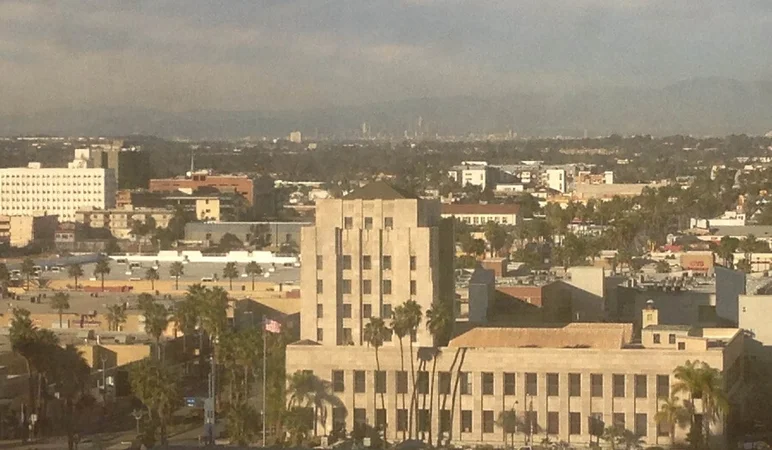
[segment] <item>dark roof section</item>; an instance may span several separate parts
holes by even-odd
[[[375,181],[352,191],[343,198],[346,200],[353,200],[357,199],[362,200],[386,200],[409,199],[414,199],[414,196],[401,191],[384,181]]]
[[[658,331],[685,331],[689,332],[694,328],[690,325],[664,324],[658,324],[656,325],[650,325],[646,327],[646,329]]]

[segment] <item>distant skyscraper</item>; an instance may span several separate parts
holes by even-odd
[[[295,143],[302,143],[302,135],[300,131],[294,131],[289,134],[289,141]]]

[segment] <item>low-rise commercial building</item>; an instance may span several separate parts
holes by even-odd
[[[49,245],[54,243],[55,233],[58,223],[58,216],[52,215],[28,215],[16,216],[0,215],[0,243],[4,242],[13,247],[24,247],[32,244]]]
[[[174,215],[174,211],[167,209],[146,209],[128,210],[109,209],[105,210],[81,210],[76,213],[75,221],[92,228],[104,228],[109,229],[113,236],[119,239],[132,239],[131,230],[134,222],[138,221],[145,224],[151,217],[155,222],[157,227],[167,228],[170,221]]]
[[[185,240],[189,242],[197,242],[206,246],[217,245],[226,234],[231,234],[246,244],[258,241],[269,247],[277,249],[286,244],[300,245],[302,227],[311,225],[311,222],[222,222],[218,223],[206,222],[188,222],[185,227]]]
[[[495,222],[502,225],[516,225],[521,221],[520,206],[515,204],[442,204],[442,217],[447,218],[454,217],[466,223],[476,225],[483,225],[489,222]]]

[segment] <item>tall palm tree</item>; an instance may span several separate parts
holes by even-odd
[[[255,289],[255,278],[263,273],[261,266],[255,261],[251,261],[245,268],[245,272],[251,277],[252,284],[251,288],[253,292]]]
[[[186,347],[188,335],[194,333],[198,322],[198,308],[195,302],[189,298],[184,299],[186,300],[179,301],[174,304],[174,308],[173,319],[176,324],[177,330],[183,333],[182,344],[183,342],[183,354],[187,353]]]
[[[391,328],[398,339],[400,351],[401,373],[405,373],[404,351],[403,338],[410,333],[409,323],[405,309],[403,305],[397,305],[392,312],[392,323]],[[402,409],[406,410],[406,395],[404,391],[401,396],[402,398]],[[409,436],[412,437],[412,427],[410,422],[408,426],[410,434]],[[403,429],[403,440],[408,439]]]
[[[165,447],[167,443],[167,424],[172,414],[181,402],[181,397],[177,380],[177,375],[169,368],[149,359],[144,359],[130,368],[130,383],[133,393],[146,407],[151,419],[158,421],[160,428],[160,437],[161,445]]]
[[[94,271],[94,275],[101,277],[101,290],[104,291],[104,281],[105,275],[110,274],[111,270],[109,260],[105,258],[99,260],[96,264]]]
[[[154,301],[151,296],[150,301],[142,302],[140,303],[145,319],[145,331],[156,340],[157,356],[159,362],[161,359],[161,350],[160,339],[165,330],[167,329],[169,321],[169,316],[168,312],[164,306]]]
[[[125,304],[114,304],[107,307],[106,319],[108,323],[108,327],[110,331],[119,331],[122,324],[126,322],[126,309]]]
[[[26,365],[28,382],[28,407],[31,408],[34,403],[34,395],[33,366],[32,361],[37,349],[37,327],[33,324],[29,310],[23,309],[14,309],[9,332],[12,351],[20,356],[24,359]]]
[[[184,266],[182,262],[176,261],[171,264],[169,268],[169,273],[175,280],[175,290],[179,290],[179,279],[184,273]]]
[[[83,277],[84,273],[82,266],[79,264],[74,264],[69,266],[67,270],[69,277],[74,278],[75,289],[77,290],[78,286],[78,278]]]
[[[414,363],[415,359],[413,342],[414,342],[422,317],[422,313],[420,305],[415,300],[407,300],[404,304],[407,323],[409,327],[409,342],[411,373],[412,388],[409,417],[414,417],[417,412],[417,386],[415,378],[416,374]],[[411,419],[410,421],[412,426],[413,419]]]
[[[376,373],[380,374],[380,370],[379,349],[387,338],[390,331],[381,317],[370,317],[370,321],[365,326],[363,332],[363,336],[368,345],[373,347],[375,352],[376,368]],[[386,411],[385,404],[384,394],[382,391],[380,394],[382,410]]]
[[[454,321],[452,304],[446,301],[435,301],[430,309],[426,310],[426,328],[432,336],[435,343],[434,351],[432,353],[432,365],[430,391],[429,423],[432,423],[432,418],[437,360],[439,356],[439,346],[447,345],[451,334]],[[432,428],[430,425],[429,430],[429,442],[432,443]]]
[[[151,283],[151,290],[155,290],[154,284],[157,279],[158,281],[160,277],[158,272],[156,268],[151,267],[146,270],[145,275],[145,279],[150,281]]]
[[[724,384],[721,373],[718,369],[710,367],[707,363],[703,363],[701,369],[700,374],[703,409],[703,417],[704,437],[706,445],[709,445],[710,431],[711,424],[715,423],[728,411],[729,407],[728,399],[723,387]]]
[[[232,284],[234,278],[238,278],[239,274],[238,268],[235,262],[228,262],[223,269],[223,277],[229,279],[229,290],[233,290],[233,286]]]
[[[22,262],[20,270],[21,274],[25,276],[26,284],[26,290],[30,290],[31,277],[34,271],[35,264],[31,257],[26,257]]]
[[[68,439],[68,450],[74,449],[78,409],[78,403],[88,396],[90,368],[84,359],[81,352],[74,345],[68,345],[64,348],[58,348],[54,360],[54,372],[52,378],[55,388],[59,395],[59,399],[63,402],[63,413],[64,425]]]
[[[56,292],[51,299],[50,304],[52,309],[58,312],[59,318],[59,328],[62,329],[63,327],[63,311],[70,309],[69,299],[70,295],[63,292]]]
[[[333,403],[333,399],[330,390],[329,384],[322,381],[312,373],[297,371],[288,377],[287,390],[288,397],[287,410],[291,411],[295,409],[305,409],[313,411],[312,419],[318,417],[320,422],[326,427],[327,405]]]
[[[689,413],[686,408],[682,405],[677,396],[674,395],[669,398],[664,400],[655,416],[655,421],[660,425],[667,425],[669,430],[670,442],[671,446],[675,444],[675,436],[676,426],[682,427],[685,426],[689,419]]]

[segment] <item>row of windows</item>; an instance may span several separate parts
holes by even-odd
[[[495,433],[497,427],[506,433],[512,433],[525,429],[530,429],[537,433],[541,428],[537,411],[514,412],[520,418],[511,424],[505,422],[502,426],[497,423],[497,413],[492,410],[483,410],[479,418],[480,428],[476,428],[473,418],[473,410],[462,410],[460,416],[460,427],[462,433],[468,433],[481,432],[485,434]],[[561,429],[560,412],[549,410],[546,414],[546,423],[543,431],[550,435],[560,435]],[[647,413],[634,413],[633,433],[638,436],[647,436],[648,417]],[[568,435],[582,435],[582,415],[578,412],[569,412],[568,419]],[[431,420],[431,411],[426,409],[419,409],[417,415],[417,432],[428,432]],[[587,419],[587,425],[585,434],[602,432],[603,423],[601,414],[593,413]],[[438,423],[440,433],[451,431],[451,411],[440,409]],[[400,432],[407,431],[408,425],[408,411],[404,409],[396,409],[396,431]],[[363,408],[354,408],[353,420],[357,424],[367,424],[367,410]],[[339,426],[345,425],[345,408],[333,408],[333,423]],[[386,409],[375,409],[375,427],[385,426],[387,419]],[[613,413],[613,422],[625,428],[625,413]],[[667,424],[664,423],[656,428],[658,436],[665,436],[669,435]]]
[[[341,318],[351,318],[352,314],[352,305],[348,303],[343,303],[341,310]],[[372,315],[372,305],[368,303],[362,304],[362,318],[370,318]],[[392,309],[390,304],[384,304],[381,311],[381,317],[387,318],[391,318]],[[319,319],[324,317],[324,304],[317,304],[316,316]]]
[[[384,217],[383,228],[388,229],[393,229],[393,217]],[[344,217],[344,229],[353,229],[353,217]],[[373,217],[364,217],[364,229],[373,229]]]
[[[352,259],[351,255],[342,255],[341,262],[342,270],[352,270]],[[383,255],[381,262],[381,270],[392,270],[392,257],[389,255]],[[363,270],[372,270],[372,260],[371,255],[362,255],[361,268]],[[322,271],[324,268],[324,260],[322,255],[317,255],[316,262],[317,270]],[[410,256],[409,261],[410,271],[416,271],[416,256]]]
[[[623,399],[626,395],[626,380],[631,380],[634,384],[633,394],[635,398],[647,398],[649,394],[647,375],[638,375],[612,374],[612,397]],[[568,373],[568,396],[579,398],[582,394],[582,378],[580,373]],[[491,372],[481,372],[480,379],[482,395],[495,395],[495,375]],[[656,375],[656,397],[661,398],[668,398],[670,394],[670,375]],[[438,372],[436,391],[439,395],[451,394],[451,372]],[[416,389],[419,394],[430,394],[430,372],[420,370],[416,375]],[[501,382],[501,391],[505,395],[516,395],[516,373],[504,373]],[[459,387],[461,395],[473,395],[473,375],[469,372],[459,372]],[[559,396],[560,386],[558,373],[546,373],[546,393],[548,397]],[[603,386],[604,380],[602,374],[590,374],[590,397],[603,397]],[[530,396],[538,395],[537,373],[525,373],[525,395]],[[408,393],[408,381],[407,372],[397,370],[395,380],[396,393]],[[365,393],[366,387],[365,379],[366,371],[354,370],[354,393]],[[332,372],[333,392],[345,392],[344,371],[336,370]],[[386,371],[374,372],[376,393],[386,393]]]
[[[653,342],[656,344],[661,344],[661,337],[660,333],[654,333],[653,336]],[[676,334],[669,334],[668,337],[668,343],[671,344],[676,344]]]
[[[485,224],[489,222],[493,222],[501,224],[509,224],[509,220],[507,216],[482,217],[478,216],[471,217],[467,216],[463,216],[458,218],[463,222],[469,224]]]
[[[342,279],[340,287],[342,294],[352,294],[352,281],[349,279]],[[381,289],[381,294],[386,295],[392,295],[392,280],[382,280]],[[367,279],[361,281],[363,282],[361,286],[363,295],[368,295],[372,294],[372,281]],[[316,286],[316,294],[324,294],[324,283],[322,279],[317,279]],[[410,288],[410,295],[417,295],[417,284],[416,280],[410,280],[409,284]]]

